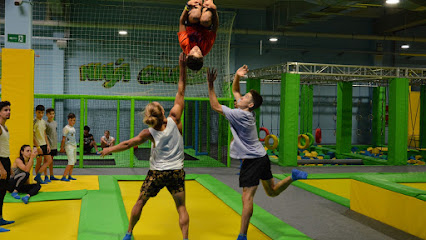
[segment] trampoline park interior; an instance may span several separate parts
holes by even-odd
[[[220,103],[232,107],[234,101],[231,91],[233,75],[240,66],[248,64],[250,71],[241,84],[243,92],[253,89],[259,90],[265,101],[256,112],[259,134],[271,160],[275,180],[286,178],[294,166],[309,173],[308,179],[294,182],[285,192],[274,198],[268,197],[260,186],[254,200],[255,206],[247,238],[253,240],[276,239],[426,239],[426,2],[422,0],[403,0],[393,5],[385,1],[301,0],[216,0],[220,24],[216,41],[211,51],[204,59],[204,67],[198,72],[188,71],[183,118],[187,206],[190,217],[189,239],[235,239],[239,233],[242,189],[238,187],[239,160],[230,158],[228,151],[232,137],[228,121],[210,109],[206,77],[207,68],[217,68],[218,76],[215,87]],[[32,128],[35,105],[55,108],[59,139],[70,112],[76,113],[77,139],[79,143],[77,162],[73,172],[78,181],[66,182],[54,181],[46,185],[26,204],[6,194],[3,216],[16,223],[6,226],[10,232],[0,234],[0,239],[121,239],[127,228],[129,215],[149,166],[150,143],[102,158],[94,152],[83,156],[83,126],[88,125],[97,143],[107,129],[118,142],[134,137],[145,127],[140,113],[148,102],[159,101],[168,113],[173,105],[179,75],[178,58],[181,51],[177,36],[179,18],[185,4],[184,0],[32,0],[5,0],[0,3],[1,99],[11,101],[11,118],[7,123],[11,136],[11,159],[15,159],[21,145],[32,143]],[[177,214],[170,194],[164,188],[158,196],[149,200],[134,231],[134,239],[181,239]],[[67,161],[66,154],[59,154],[54,160],[55,174],[62,174]]]

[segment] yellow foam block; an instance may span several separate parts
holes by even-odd
[[[426,224],[425,212],[426,214],[426,202],[419,199],[388,190],[355,180],[352,179],[350,195],[351,193],[350,209],[352,210],[372,218],[426,240],[426,232],[424,227]]]
[[[426,191],[426,183],[398,183],[400,184],[411,187],[419,189],[424,190]]]
[[[297,180],[299,181],[310,185],[315,187],[329,192],[340,196],[345,198],[350,199],[350,179],[310,179],[306,180]]]
[[[238,234],[240,227],[241,216],[234,211],[228,206],[203,186],[195,181],[185,181],[186,186],[186,204],[190,219],[189,234],[189,239],[193,239],[214,240],[218,239],[223,240],[235,240]],[[133,233],[135,240],[146,239],[166,240],[175,239],[181,239],[182,237],[178,222],[178,216],[173,199],[165,187],[155,198],[151,198],[143,209],[141,219],[136,226]],[[119,181],[122,197],[128,217],[133,206],[140,193],[141,181]],[[271,239],[251,224],[248,230],[248,234],[251,239],[262,240]]]
[[[11,116],[5,125],[8,127],[10,134],[10,158],[12,162],[19,156],[19,150],[23,144],[33,145],[33,139],[34,89],[34,50],[28,49],[10,49],[4,48],[2,51],[2,82],[1,101],[11,101]]]
[[[370,151],[374,154],[377,154],[381,151],[377,148],[375,148]]]
[[[15,223],[2,227],[12,230],[9,232],[0,233],[0,240],[7,240],[28,239],[37,240],[50,239],[73,240],[77,239],[80,213],[81,204],[81,200],[68,200],[64,201],[31,202],[27,205],[23,203],[4,203],[4,217],[8,220],[14,220]]]
[[[99,190],[99,185],[98,176],[96,175],[74,175],[72,176],[78,180],[73,180],[69,182],[59,181],[52,181],[51,183],[47,184],[41,184],[42,188],[41,188],[40,192],[55,192],[62,191],[83,190],[83,189],[90,190]]]

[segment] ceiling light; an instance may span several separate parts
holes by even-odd
[[[386,0],[386,4],[397,4],[401,1],[398,0]]]
[[[129,33],[125,30],[120,30],[118,33],[121,35],[126,35]]]
[[[410,48],[410,45],[408,44],[405,44],[401,45],[402,50],[403,49],[407,49]]]
[[[277,42],[278,40],[278,38],[274,37],[272,37],[268,40],[271,42]]]

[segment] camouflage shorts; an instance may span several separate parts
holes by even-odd
[[[156,170],[149,170],[145,180],[141,188],[141,195],[146,198],[155,197],[158,193],[163,187],[167,187],[168,191],[173,195],[173,194],[185,191],[184,178],[185,180],[185,171],[182,169],[178,170],[162,170],[164,171]]]

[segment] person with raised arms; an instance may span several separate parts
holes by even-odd
[[[209,97],[212,109],[225,117],[230,122],[231,130],[234,139],[231,143],[230,148],[230,157],[242,160],[239,178],[239,186],[243,188],[242,200],[243,204],[240,233],[237,240],[246,240],[250,219],[253,213],[253,201],[260,179],[267,195],[273,197],[277,196],[281,193],[294,181],[307,178],[307,173],[296,169],[292,169],[292,175],[276,183],[274,181],[269,158],[263,146],[259,140],[256,123],[256,119],[254,110],[260,107],[263,101],[262,97],[256,90],[251,90],[243,96],[240,92],[240,78],[246,75],[249,68],[245,65],[238,69],[235,75],[232,87],[233,94],[236,100],[236,108],[232,109],[219,103],[214,90],[214,82],[217,76],[217,71],[213,69],[209,69],[207,74]]]
[[[179,223],[184,240],[188,239],[189,221],[189,217],[185,203],[185,172],[183,168],[184,154],[184,149],[182,133],[182,123],[181,118],[184,108],[184,97],[186,85],[186,56],[182,52],[179,59],[179,65],[180,73],[178,85],[178,90],[175,98],[174,105],[170,112],[168,117],[165,116],[165,111],[163,107],[160,103],[156,102],[149,103],[145,108],[143,122],[150,127],[142,130],[139,135],[131,139],[124,141],[117,145],[106,148],[101,151],[101,156],[105,156],[113,152],[120,152],[139,145],[149,140],[151,141],[150,169],[142,186],[137,201],[132,210],[127,233],[122,240],[130,240],[135,226],[141,216],[142,209],[150,198],[156,196],[163,187],[167,187],[174,200],[179,216]]]

